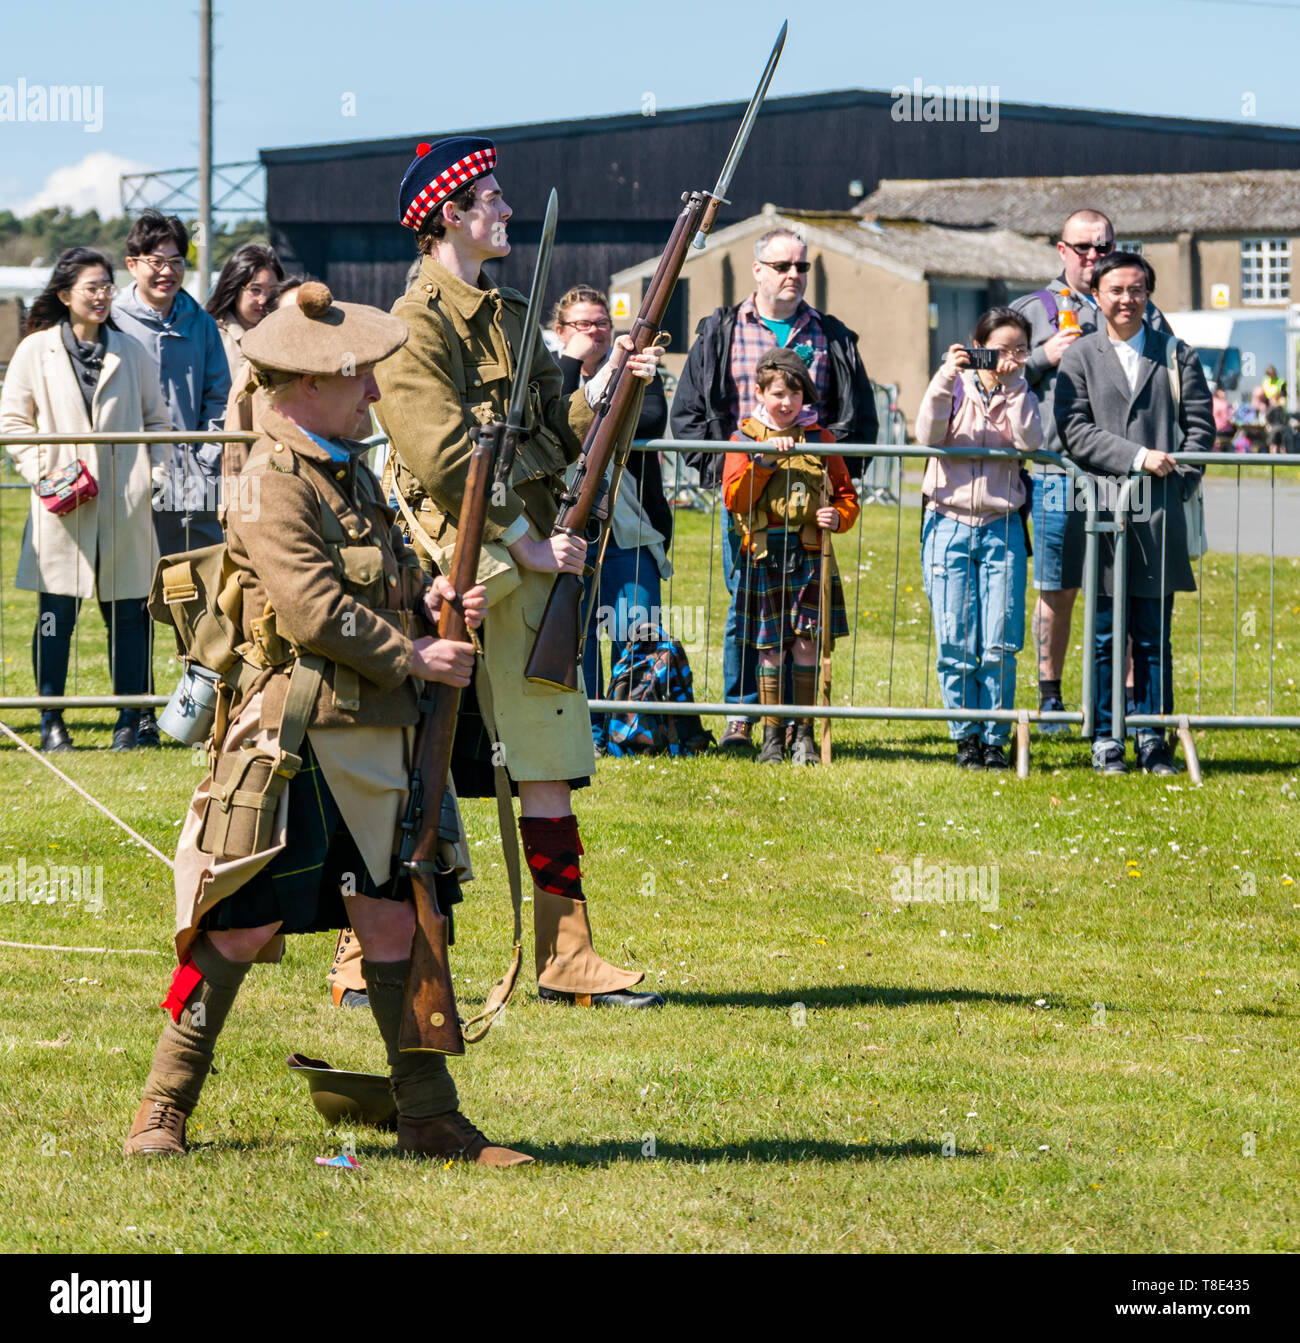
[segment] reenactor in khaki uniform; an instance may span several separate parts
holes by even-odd
[[[539,339],[531,370],[528,421],[505,496],[490,506],[480,578],[486,586],[488,605],[479,675],[489,683],[476,694],[490,741],[519,797],[524,854],[533,880],[535,961],[541,999],[586,1006],[658,1007],[664,1001],[656,994],[631,991],[644,975],[606,962],[594,949],[579,863],[583,849],[569,794],[594,774],[595,760],[586,697],[528,683],[523,673],[536,627],[557,572],[582,573],[587,544],[577,537],[551,537],[566,468],[576,459],[613,365],[568,397],[561,395],[561,372]],[[474,426],[506,417],[527,304],[522,293],[494,286],[481,271],[484,262],[507,255],[509,210],[495,177],[496,149],[486,138],[458,137],[419,147],[399,189],[399,221],[414,230],[423,258],[416,281],[393,309],[411,331],[411,341],[376,372],[384,396],[377,413],[397,456],[396,483],[413,523],[412,538],[430,568],[453,550]],[[331,979],[335,999],[362,987],[350,949],[342,946]],[[654,348],[631,358],[627,367],[637,376],[652,380],[661,354]]]
[[[279,959],[285,934],[351,926],[362,949],[371,1005],[386,1047],[397,1114],[399,1152],[509,1167],[532,1158],[491,1144],[459,1111],[456,1090],[442,1054],[399,1052],[398,1039],[415,920],[408,882],[394,872],[395,839],[406,798],[420,682],[469,685],[474,658],[473,646],[436,638],[436,610],[455,593],[441,577],[432,586],[407,547],[351,434],[361,411],[380,397],[373,370],[408,339],[401,319],[361,305],[334,304],[324,284],[304,284],[299,304],[273,313],[246,335],[244,349],[269,394],[261,429],[229,502],[220,598],[187,624],[194,642],[226,611],[239,655],[223,673],[231,701],[218,711],[212,768],[196,792],[182,830],[175,866],[178,968],[165,1006],[171,1010],[125,1148],[127,1155],[185,1152],[185,1121],[195,1108],[223,1025],[251,962]],[[161,602],[175,605],[178,631],[196,602],[203,551],[160,571]],[[486,596],[477,586],[463,600],[469,626],[481,622]],[[467,876],[463,841],[443,857]]]

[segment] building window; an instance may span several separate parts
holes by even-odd
[[[1116,250],[1141,256],[1143,252],[1143,243],[1139,240],[1121,240],[1116,243]]]
[[[1287,301],[1290,296],[1290,240],[1283,238],[1266,238],[1262,239],[1243,239],[1241,245],[1242,301],[1246,303],[1266,303]]]

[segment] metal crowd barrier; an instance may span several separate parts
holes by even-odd
[[[5,570],[4,555],[6,542],[4,499],[13,492],[29,495],[32,487],[12,470],[6,450],[21,446],[92,445],[114,449],[107,480],[98,481],[101,501],[116,498],[118,448],[133,455],[142,446],[206,443],[254,443],[257,434],[233,432],[132,432],[115,433],[0,435],[0,709],[157,708],[167,704],[168,694],[119,695],[111,693],[79,694],[81,618],[77,619],[71,652],[72,693],[56,696],[9,694],[9,649],[14,646],[7,637],[5,611],[12,594],[12,580]],[[188,501],[206,492],[204,486],[207,479],[185,455],[181,498]],[[153,627],[148,621],[147,674],[151,685],[153,677]],[[109,630],[110,664],[116,661],[118,650],[116,620]],[[110,531],[110,546],[116,550],[116,513],[114,509]],[[44,514],[36,513],[39,528]],[[37,641],[38,659],[43,641]],[[147,524],[152,526],[152,508]],[[27,642],[20,645],[27,654]],[[40,685],[38,667],[36,689]]]
[[[892,701],[894,648],[897,632],[897,604],[900,580],[899,547],[896,542],[887,702],[882,705],[856,702],[861,582],[854,582],[854,610],[848,613],[852,642],[849,705],[815,706],[788,704],[764,706],[708,698],[707,693],[693,704],[654,704],[654,712],[694,714],[756,719],[766,716],[926,722],[967,721],[1011,723],[1014,727],[1018,770],[1027,774],[1030,723],[1062,723],[1078,726],[1083,736],[1091,736],[1093,712],[1093,659],[1083,658],[1081,709],[1043,712],[1024,708],[985,709],[895,705]],[[1099,519],[1096,489],[1091,477],[1062,456],[1049,452],[1026,454],[1000,449],[965,449],[955,454],[946,449],[899,443],[814,445],[801,443],[799,453],[812,456],[871,455],[873,469],[883,462],[885,472],[896,474],[899,483],[890,498],[897,515],[897,534],[900,538],[903,512],[902,465],[905,460],[953,457],[1011,461],[1021,465],[1036,462],[1059,466],[1072,478],[1085,503],[1084,647],[1092,648],[1095,630],[1098,551],[1097,535],[1111,527]],[[719,505],[721,491],[715,487],[709,494],[712,521],[706,603],[705,647],[711,649],[710,630],[715,562],[719,556],[718,527],[730,525]],[[660,439],[636,441],[635,449],[673,455],[737,451],[735,443]],[[589,707],[597,713],[627,712],[627,701],[590,698]],[[866,504],[871,487],[868,472],[858,486],[860,500]],[[856,523],[858,563],[860,569],[864,512]],[[676,528],[669,557],[676,571]],[[837,542],[850,538],[849,533],[837,533]],[[668,607],[674,610],[670,580]]]
[[[1067,459],[1047,451],[1027,455],[996,449],[950,451],[899,442],[872,444],[803,445],[809,456],[868,455],[874,460],[858,486],[862,502],[893,507],[896,514],[888,661],[884,671],[885,703],[869,703],[857,690],[861,621],[863,514],[853,532],[837,534],[837,546],[857,548],[851,628],[849,703],[813,707],[813,718],[937,722],[958,720],[1007,722],[1014,726],[1020,772],[1028,769],[1028,732],[1030,723],[1062,723],[1078,727],[1084,738],[1092,735],[1097,583],[1100,535],[1113,532],[1121,556],[1129,542],[1127,524],[1135,481],[1126,482],[1116,504],[1115,520],[1101,516],[1094,480]],[[894,704],[893,699],[900,589],[906,578],[899,566],[902,519],[905,509],[902,470],[905,461],[947,456],[1055,464],[1065,470],[1085,508],[1084,598],[1080,708],[1049,713],[1028,709],[949,709],[930,705],[932,619],[927,618],[925,704]],[[1275,509],[1270,510],[1268,714],[1238,713],[1237,623],[1241,569],[1240,522],[1242,469],[1268,468],[1275,486],[1277,469],[1300,466],[1300,458],[1180,454],[1180,460],[1215,470],[1236,469],[1238,487],[1237,524],[1234,552],[1234,626],[1231,712],[1202,713],[1205,678],[1202,639],[1205,583],[1198,575],[1197,707],[1194,713],[1136,715],[1125,713],[1123,668],[1125,587],[1121,577],[1116,604],[1115,666],[1112,689],[1114,732],[1121,739],[1126,728],[1178,728],[1194,779],[1199,773],[1189,728],[1300,728],[1300,717],[1273,713],[1276,542]],[[0,709],[107,708],[161,706],[167,696],[78,693],[79,659],[74,652],[71,693],[56,698],[10,692],[9,650],[31,646],[7,636],[5,610],[11,599],[11,579],[5,568],[6,531],[3,501],[31,488],[21,479],[0,480]],[[0,446],[43,443],[117,445],[252,442],[256,435],[233,433],[148,433],[0,436]],[[656,704],[655,712],[743,718],[809,716],[808,706],[739,704],[708,696],[707,672],[700,700],[691,704]],[[710,512],[709,570],[705,580],[705,651],[717,651],[712,636],[715,572],[720,556],[720,528],[730,522],[719,506],[719,490],[697,487],[696,503]],[[736,445],[665,439],[637,442],[636,449],[661,452],[674,465],[684,453],[725,453]],[[627,702],[593,697],[589,702],[594,712],[627,712]],[[370,439],[379,470],[388,445],[382,435]],[[891,438],[902,436],[901,417],[892,413],[884,431]],[[676,564],[678,528],[674,532],[669,558]],[[672,609],[673,579],[668,579],[668,608]],[[683,479],[665,466],[665,480]],[[1023,655],[1032,660],[1032,645]]]
[[[1112,708],[1113,736],[1122,741],[1127,729],[1175,729],[1185,752],[1190,778],[1199,783],[1200,769],[1192,729],[1300,729],[1300,716],[1273,713],[1276,652],[1276,489],[1278,469],[1297,471],[1300,459],[1274,454],[1179,453],[1175,455],[1178,462],[1215,471],[1236,471],[1233,561],[1233,640],[1231,710],[1229,714],[1202,713],[1204,686],[1203,628],[1206,597],[1205,550],[1195,558],[1197,609],[1197,712],[1128,713],[1124,671],[1125,663],[1128,584],[1129,580],[1127,558],[1134,501],[1147,478],[1140,472],[1125,480],[1118,493],[1114,514],[1115,543],[1112,678]],[[1240,629],[1241,529],[1242,469],[1269,470],[1269,578],[1267,714],[1249,714],[1237,712]],[[1168,526],[1160,534],[1162,577],[1168,562]],[[1166,700],[1162,661],[1158,693],[1162,706]],[[1164,645],[1163,610],[1160,637]]]

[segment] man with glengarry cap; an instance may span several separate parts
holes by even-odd
[[[471,713],[482,712],[487,755],[502,763],[520,804],[524,856],[532,879],[536,970],[542,1001],[580,1006],[649,1007],[663,1003],[657,994],[632,991],[644,973],[610,964],[594,950],[580,863],[583,850],[570,792],[588,783],[596,768],[586,697],[528,683],[523,673],[536,627],[557,573],[582,574],[587,544],[578,536],[551,536],[566,468],[574,462],[613,369],[613,362],[567,398],[556,363],[539,339],[527,377],[530,385],[526,423],[507,488],[489,504],[480,576],[487,590],[488,609]],[[417,279],[392,310],[412,331],[409,343],[377,372],[384,398],[378,413],[397,458],[396,483],[408,510],[414,539],[429,569],[450,555],[463,495],[474,427],[506,417],[528,302],[521,293],[495,285],[482,271],[485,263],[510,253],[507,226],[512,214],[496,178],[497,149],[489,139],[463,135],[420,146],[399,187],[398,220],[414,232],[423,259]],[[629,357],[626,367],[634,376],[652,380],[661,354],[653,348]],[[490,776],[472,786],[458,774],[462,795],[492,794]]]

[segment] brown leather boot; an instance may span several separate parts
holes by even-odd
[[[147,1155],[182,1156],[186,1154],[185,1127],[188,1114],[165,1100],[152,1100],[147,1098],[141,1103],[124,1144],[123,1153],[128,1156]]]
[[[527,1154],[493,1144],[458,1110],[425,1119],[398,1118],[398,1152],[402,1155],[457,1159],[488,1167],[503,1168],[532,1163],[534,1159]]]
[[[645,978],[642,971],[621,969],[604,960],[594,949],[586,901],[573,899],[550,892],[534,883],[535,964],[539,986],[568,1001],[576,1001],[576,997],[602,997],[622,994]],[[628,995],[632,997],[658,995]]]

